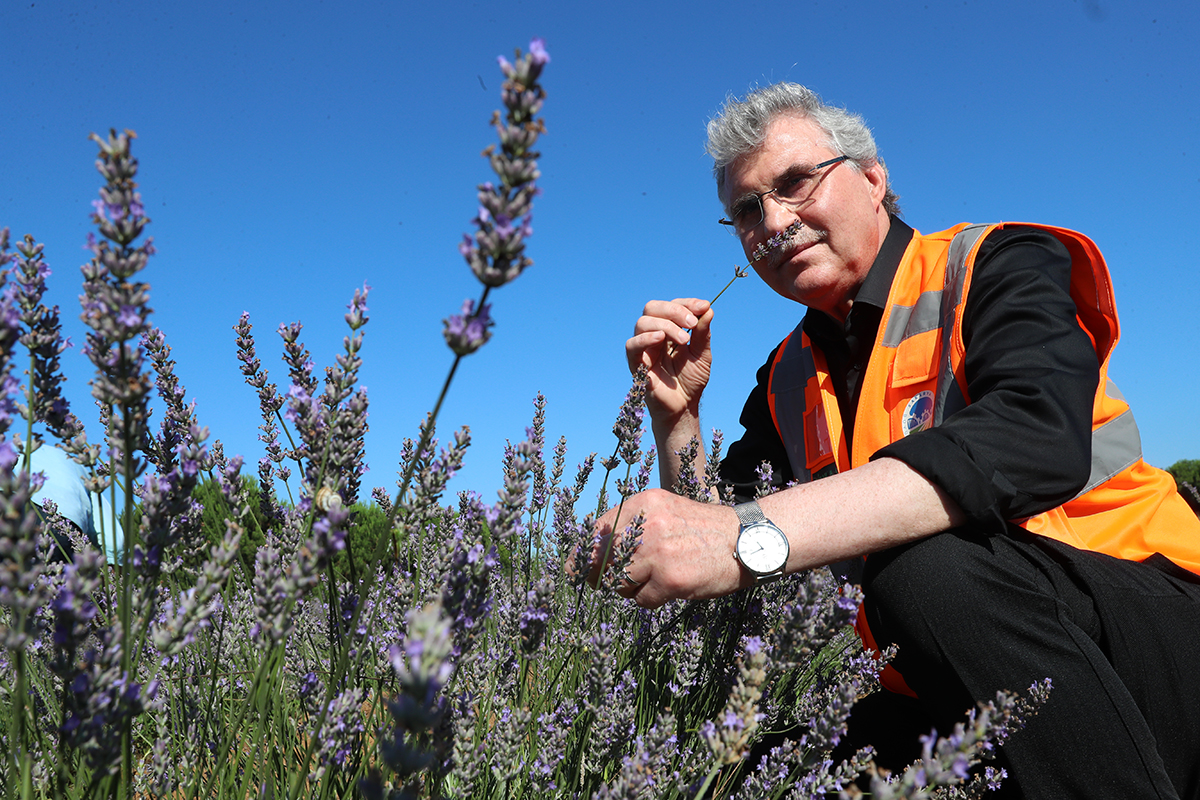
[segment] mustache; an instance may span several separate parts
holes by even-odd
[[[797,251],[826,241],[829,233],[823,229],[818,229],[805,225],[801,233],[781,243],[767,254],[767,266],[773,268],[789,258]]]

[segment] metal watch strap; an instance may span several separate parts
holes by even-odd
[[[734,509],[743,527],[756,523],[768,521],[758,503],[752,500],[748,502],[736,505]]]

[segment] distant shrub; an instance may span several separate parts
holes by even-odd
[[[1194,486],[1200,486],[1200,460],[1193,459],[1189,460],[1179,460],[1165,470],[1172,475],[1178,484],[1188,483]]]

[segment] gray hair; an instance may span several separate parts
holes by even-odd
[[[782,82],[753,91],[740,101],[730,95],[717,116],[708,122],[706,151],[715,160],[713,169],[719,197],[725,204],[725,172],[728,165],[762,146],[768,125],[778,117],[791,116],[809,119],[825,131],[827,147],[846,157],[860,170],[878,164],[883,168],[887,184],[883,207],[890,213],[900,215],[898,197],[892,189],[885,165],[879,155],[872,133],[861,116],[844,109],[825,104],[816,93],[799,84]]]

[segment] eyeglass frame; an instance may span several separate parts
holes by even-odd
[[[765,219],[765,207],[763,203],[763,198],[778,191],[780,187],[776,186],[766,191],[759,193],[752,193],[748,196],[754,198],[760,208],[760,219],[753,225],[749,226],[744,230],[749,231],[761,224]],[[807,173],[807,177],[814,178],[820,170],[848,160],[853,160],[849,155],[842,155],[817,164]],[[776,201],[782,205],[791,208],[795,208],[808,199],[816,188],[815,186],[802,200],[792,201],[781,198],[776,194]],[[739,230],[736,223],[729,219],[723,217],[718,220],[718,223],[729,227],[730,233],[735,236],[740,236],[744,231]]]

